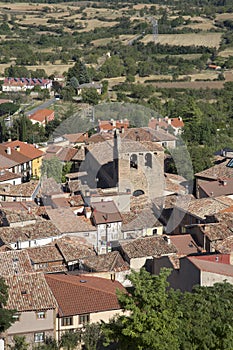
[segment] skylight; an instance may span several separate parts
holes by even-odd
[[[232,168],[233,168],[233,159],[231,159],[227,164],[226,166]]]

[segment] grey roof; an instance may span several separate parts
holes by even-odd
[[[145,208],[139,213],[131,213],[133,212],[122,214],[123,218],[122,232],[123,231],[128,231],[144,229],[146,228],[159,227],[163,226],[161,222],[157,219],[155,214],[151,208]]]
[[[177,253],[177,249],[176,248],[171,241],[169,244],[165,236],[149,236],[147,237],[143,237],[130,240],[126,241],[121,241],[120,244],[123,251],[130,259],[135,258],[139,258],[144,257],[168,255]]]

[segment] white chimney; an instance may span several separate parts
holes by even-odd
[[[9,155],[11,155],[11,147],[8,146],[6,150],[6,153]]]

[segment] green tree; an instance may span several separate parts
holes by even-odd
[[[49,178],[51,177],[54,178],[57,183],[61,182],[62,174],[62,162],[55,156],[50,159],[43,159],[42,164],[41,170],[42,176]]]
[[[81,335],[79,331],[71,332],[68,331],[64,333],[61,338],[61,344],[62,348],[69,350],[72,350],[76,348],[81,339]]]
[[[5,308],[7,304],[8,298],[8,287],[2,277],[0,277],[0,334],[8,329],[14,321],[13,315],[15,314],[15,310],[10,310]]]
[[[72,77],[70,80],[69,84],[70,82],[70,84],[73,88],[73,90],[74,88],[77,94],[77,90],[79,86],[79,82],[77,78],[76,77]]]
[[[127,349],[142,350],[174,350],[179,349],[179,339],[177,335],[180,314],[177,307],[177,299],[175,293],[167,290],[168,285],[167,278],[170,273],[168,269],[163,269],[158,276],[152,275],[147,272],[142,268],[139,273],[133,271],[130,275],[129,278],[132,283],[133,287],[130,293],[118,292],[118,300],[122,309],[128,313],[114,318],[109,324],[103,323],[103,330],[106,340],[105,345],[116,342],[121,350]]]
[[[117,56],[113,56],[109,58],[108,58],[102,66],[100,70],[101,70],[106,78],[117,77],[123,75],[123,74],[125,70],[124,65],[121,59]]]
[[[5,115],[12,115],[19,109],[19,105],[13,103],[8,102],[0,104],[0,116]]]
[[[74,77],[78,80],[79,84],[89,83],[90,81],[90,80],[87,69],[84,63],[80,60],[78,60],[73,67],[68,70],[67,75],[67,81],[69,81]]]
[[[228,283],[217,283],[210,287],[195,287],[193,293],[185,293],[181,301],[182,322],[179,335],[181,344],[180,350],[226,350],[233,349],[233,333],[232,329],[233,321],[233,309],[232,305],[233,285]]]
[[[101,325],[98,323],[89,323],[85,325],[85,329],[82,338],[82,340],[84,344],[85,350],[97,350],[98,348],[98,344],[101,338]]]
[[[82,93],[81,94],[83,102],[86,103],[93,105],[99,104],[98,103],[100,99],[100,96],[95,88],[91,87],[92,88],[86,88],[82,89]]]
[[[73,163],[71,162],[65,162],[67,163],[63,166],[62,171],[62,182],[65,182],[66,180],[66,179],[65,175],[69,173],[70,173]]]
[[[10,348],[12,350],[27,350],[29,346],[30,345],[26,342],[25,338],[26,340],[25,336],[15,336],[13,337],[14,345],[11,345]]]

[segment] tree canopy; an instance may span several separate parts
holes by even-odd
[[[232,330],[233,320],[233,303],[232,299],[233,285],[226,283],[217,283],[210,287],[196,286],[192,293],[176,291],[168,287],[167,277],[169,276],[169,269],[162,269],[159,275],[151,275],[142,268],[139,272],[132,272],[129,277],[133,286],[128,293],[122,292],[118,292],[118,297],[119,303],[125,314],[118,316],[111,320],[109,324],[103,322],[102,327],[105,339],[105,345],[114,344],[118,350],[162,350],[167,349],[178,350],[228,350],[233,348],[233,334]]]

